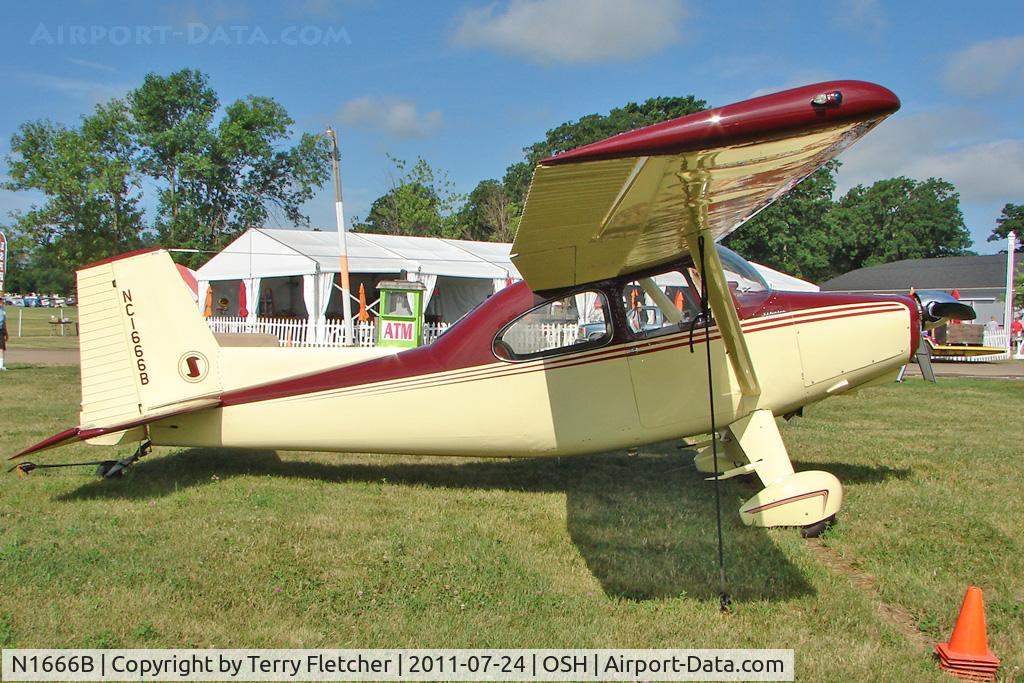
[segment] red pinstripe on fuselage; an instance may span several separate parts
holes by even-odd
[[[490,379],[608,361],[713,341],[721,338],[717,327],[679,332],[643,339],[629,338],[619,324],[611,343],[601,348],[523,362],[502,361],[492,354],[492,341],[498,331],[521,314],[548,299],[534,294],[524,282],[499,291],[431,345],[345,367],[225,393],[222,398],[223,407],[310,394],[358,395],[405,391],[414,389]],[[905,310],[910,311],[912,340],[909,349],[916,349],[917,309],[910,297],[821,293],[773,292],[752,305],[737,302],[744,333],[751,334],[784,327]],[[616,285],[612,284],[607,290],[614,293]]]

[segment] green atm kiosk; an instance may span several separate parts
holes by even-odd
[[[425,287],[422,283],[403,280],[380,281],[377,286],[381,296],[377,326],[377,345],[383,347],[415,348],[421,345],[423,338],[423,313],[422,306]]]

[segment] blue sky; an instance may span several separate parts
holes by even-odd
[[[989,254],[1001,246],[984,241],[1005,202],[1024,203],[1024,3],[880,2],[865,0],[751,2],[727,0],[551,0],[398,2],[298,0],[286,4],[240,0],[151,3],[83,1],[8,4],[0,34],[0,69],[7,97],[0,111],[0,156],[8,154],[11,133],[24,121],[41,117],[72,125],[95,104],[137,86],[148,72],[168,73],[187,66],[205,71],[224,104],[249,94],[271,95],[296,119],[295,131],[321,132],[329,124],[340,129],[346,214],[365,215],[371,201],[388,189],[392,170],[385,153],[410,160],[420,156],[447,172],[459,191],[469,192],[480,178],[500,178],[508,164],[521,158],[521,149],[564,121],[652,96],[693,94],[716,106],[792,86],[836,78],[866,79],[888,86],[902,98],[903,110],[844,155],[839,190],[893,175],[940,176],[956,184],[976,251]],[[314,225],[334,226],[330,185],[305,207]],[[39,198],[0,190],[0,214],[27,207]]]

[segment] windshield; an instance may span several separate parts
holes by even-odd
[[[725,273],[727,281],[731,287],[734,283],[738,292],[742,293],[766,291],[771,290],[770,286],[752,264],[735,252],[721,245],[716,245]]]

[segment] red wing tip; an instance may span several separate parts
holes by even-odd
[[[891,90],[873,83],[854,80],[837,80],[803,86],[710,109],[624,133],[544,159],[539,164],[547,165],[626,157],[676,153],[745,142],[764,136],[856,120],[866,120],[889,115],[900,108],[900,100]],[[842,93],[841,102],[824,108],[811,103],[815,96],[834,91]]]
[[[62,445],[66,442],[79,437],[80,431],[79,427],[72,427],[50,437],[34,445],[27,448],[8,458],[10,460],[17,459],[33,453]]]

